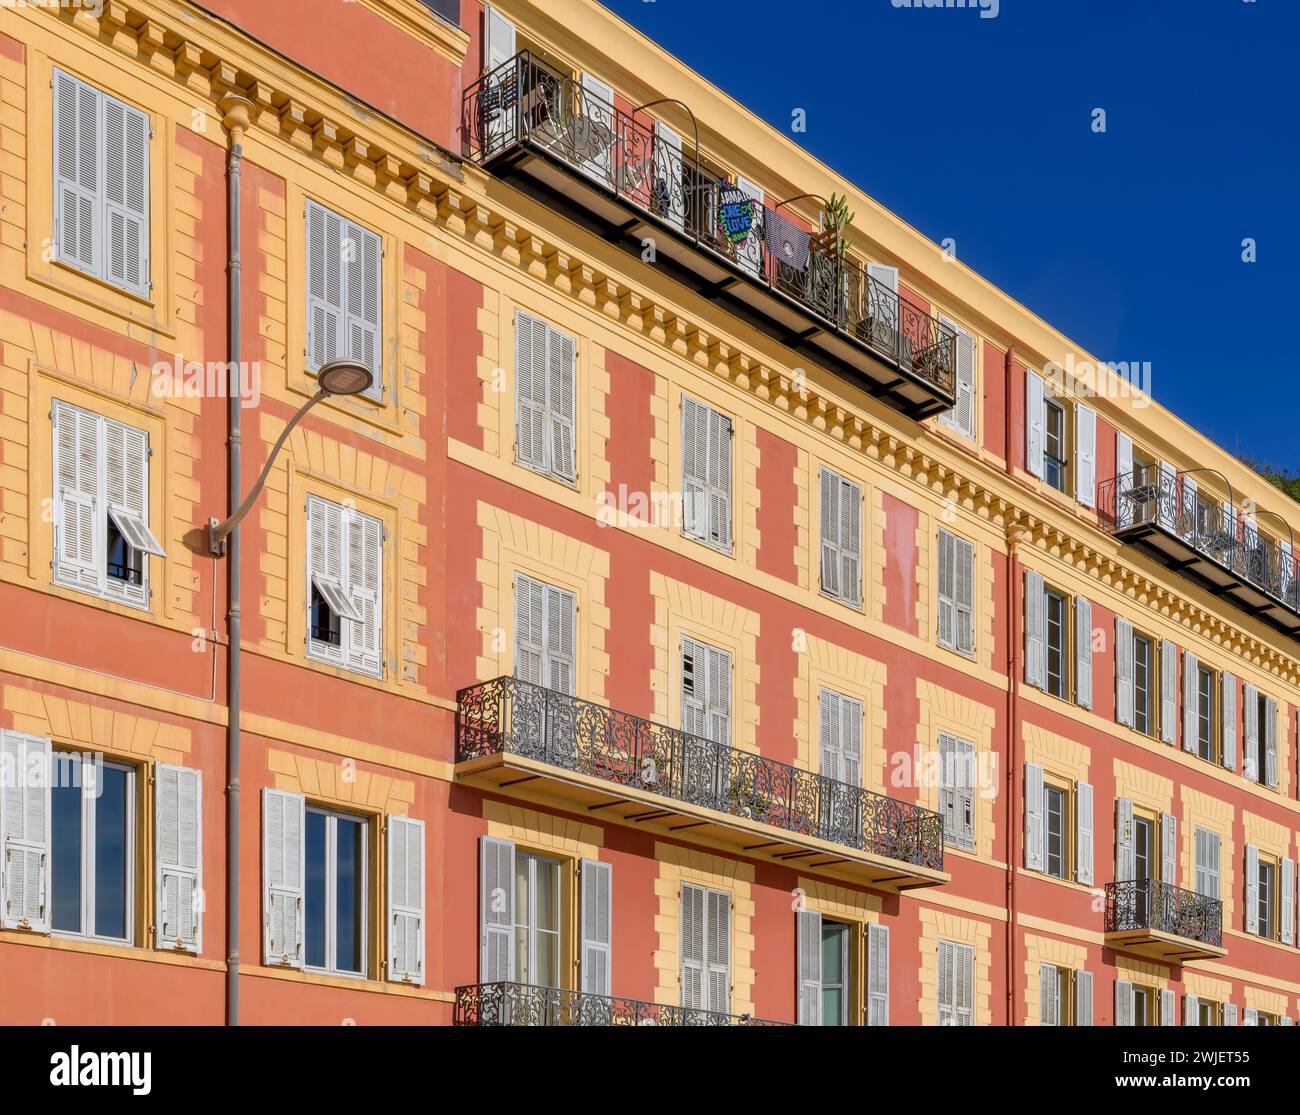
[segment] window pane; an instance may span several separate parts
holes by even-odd
[[[97,936],[123,939],[127,932],[129,814],[130,810],[129,791],[131,778],[126,770],[106,766],[102,768],[101,792],[95,803],[94,860],[95,932]]]
[[[305,848],[306,870],[304,902],[305,910],[304,928],[307,966],[326,967],[326,842],[327,816],[310,810],[306,814],[306,844]]]
[[[536,926],[539,931],[559,932],[559,864],[553,861],[537,860],[536,875],[537,890],[536,903]]]
[[[81,913],[82,869],[82,791],[78,777],[76,785],[54,785],[51,790],[52,858],[51,870],[52,912],[52,925],[55,930],[78,933],[82,932]],[[58,764],[56,768],[69,774],[79,774],[81,769],[79,761]]]
[[[336,818],[336,926],[335,963],[339,971],[362,972],[363,908],[364,869],[363,864],[364,825],[358,820]]]
[[[534,946],[536,954],[536,969],[532,983],[539,986],[552,987],[559,987],[560,957],[560,939],[558,933],[540,932],[535,937]]]

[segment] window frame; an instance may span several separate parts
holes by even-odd
[[[1279,864],[1273,856],[1260,850],[1257,857],[1257,892],[1256,896],[1257,934],[1260,938],[1272,941],[1279,940],[1278,928],[1279,924],[1280,902],[1279,890],[1281,873]]]
[[[1133,696],[1134,730],[1153,739],[1158,734],[1159,690],[1159,658],[1156,639],[1134,629],[1133,634]],[[1138,646],[1145,647],[1146,661],[1139,666]],[[1145,675],[1145,687],[1139,686],[1138,680],[1140,672]],[[1140,694],[1145,700],[1139,701]]]
[[[517,307],[515,311],[514,332],[514,395],[515,429],[514,462],[522,467],[572,488],[577,488],[580,478],[578,417],[582,409],[579,403],[579,379],[580,349],[578,337],[557,328],[542,316]],[[546,373],[542,385],[544,400],[540,414],[542,429],[541,441],[542,459],[537,462],[524,455],[521,431],[527,405],[521,390],[521,369],[520,332],[531,324],[542,327],[546,348]],[[553,349],[563,349],[565,343],[572,347],[572,355],[567,367],[574,404],[574,413],[571,419],[562,414],[562,406],[552,399],[552,384],[549,372]],[[565,473],[556,463],[552,434],[556,423],[569,422],[572,459],[572,476]]]
[[[373,851],[374,837],[371,830],[374,818],[365,814],[353,813],[307,800],[303,807],[303,841],[304,869],[302,882],[303,934],[302,971],[357,980],[370,980],[371,956],[371,905],[376,889],[372,884],[371,875],[375,858]],[[338,968],[337,962],[337,823],[339,819],[358,824],[362,835],[361,862],[358,872],[360,887],[360,969],[356,971]],[[307,896],[310,877],[310,858],[307,853],[308,837],[308,819],[312,813],[326,817],[325,872],[325,967],[313,965],[308,962],[308,927],[309,907]]]
[[[565,881],[568,873],[572,871],[572,862],[564,858],[533,851],[516,845],[514,857],[515,886],[514,915],[511,944],[513,969],[517,983],[532,987],[562,987],[566,981],[566,930],[569,920],[565,904]],[[519,970],[519,936],[524,933],[527,950],[526,964],[530,977],[536,972],[538,934],[554,936],[556,985],[546,985],[527,980]],[[556,928],[552,930],[538,928],[536,914],[538,889],[536,884],[538,863],[554,867]],[[527,861],[528,878],[527,911],[521,909],[526,904],[520,901],[518,877],[521,857]]]
[[[127,777],[125,793],[126,815],[124,821],[125,849],[124,937],[114,937],[93,932],[95,921],[95,884],[97,869],[95,820],[100,794],[94,792],[93,780],[88,781],[84,775],[89,753],[51,747],[50,834],[48,884],[48,922],[51,936],[63,939],[90,941],[127,946],[136,945],[137,850],[139,837],[137,830],[141,813],[138,807],[138,768],[133,764],[116,760],[102,759],[103,767],[122,771]],[[80,871],[79,904],[81,931],[59,929],[54,926],[55,849],[57,842],[54,823],[54,775],[61,763],[75,762],[80,769]]]
[[[1068,425],[1065,406],[1044,395],[1043,434],[1043,482],[1050,488],[1064,494],[1069,494],[1069,462]],[[1054,438],[1052,427],[1054,416],[1059,422],[1059,429]],[[1050,451],[1053,440],[1060,455],[1055,457]]]
[[[818,946],[824,949],[828,929],[840,937],[841,980],[831,988],[838,987],[842,996],[842,1007],[839,1021],[832,1025],[844,1027],[852,1025],[855,1014],[857,972],[855,962],[855,938],[862,931],[857,924],[824,917],[821,922],[821,939]],[[828,985],[825,974],[824,954],[823,950],[822,976],[820,983],[822,1027],[831,1026],[826,1020],[826,993]]]
[[[1203,760],[1218,765],[1221,756],[1219,735],[1220,713],[1218,698],[1221,677],[1217,671],[1201,662],[1197,663],[1197,734],[1195,755]]]
[[[383,680],[385,673],[386,606],[385,591],[387,528],[382,518],[362,511],[351,502],[340,503],[313,492],[307,492],[303,516],[305,536],[304,561],[306,584],[306,656],[308,660],[376,680]],[[362,664],[349,659],[350,625],[365,622],[336,612],[329,599],[329,594],[319,591],[313,570],[312,515],[313,503],[338,511],[342,518],[340,543],[341,559],[338,589],[349,604],[353,602],[354,587],[352,583],[348,540],[353,520],[372,523],[378,531],[377,587],[374,608],[377,666],[375,670],[366,669]],[[333,644],[316,638],[313,632],[317,627],[314,616],[318,596],[321,603],[338,623],[339,643]],[[336,658],[320,647],[337,646],[340,655]]]
[[[1073,876],[1072,821],[1077,810],[1072,807],[1074,794],[1071,786],[1048,776],[1045,771],[1044,782],[1043,820],[1044,842],[1044,874],[1056,879],[1069,881]],[[1058,815],[1060,824],[1059,841],[1059,873],[1051,869],[1052,856],[1051,847],[1051,822],[1052,812],[1050,804],[1054,797],[1061,803]]]
[[[1056,698],[1069,701],[1073,696],[1071,661],[1073,657],[1071,634],[1072,597],[1068,594],[1044,584],[1044,692]],[[1060,613],[1056,627],[1059,632],[1060,646],[1054,650],[1059,659],[1057,676],[1059,680],[1060,692],[1055,691],[1052,686],[1052,659],[1054,651],[1052,641],[1053,623],[1052,610],[1054,604],[1059,605]]]

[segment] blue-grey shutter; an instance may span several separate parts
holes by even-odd
[[[820,911],[799,908],[796,912],[797,934],[797,994],[798,1024],[808,1026],[818,1026],[822,1024],[821,1007],[821,943],[822,921]]]
[[[1243,773],[1245,778],[1252,781],[1260,782],[1260,772],[1258,768],[1258,746],[1260,726],[1259,721],[1259,691],[1252,685],[1248,683],[1244,685],[1243,698],[1244,713],[1243,722]]]
[[[889,1026],[889,927],[875,922],[868,924],[868,964],[867,979],[868,1007],[867,1026]]]
[[[198,953],[201,947],[202,871],[201,771],[189,768],[160,763],[155,765],[155,919],[158,947]]]
[[[106,95],[103,99],[105,234],[105,276],[108,281],[140,295],[149,294],[149,190],[148,173],[149,121],[143,113]]]
[[[515,870],[515,845],[507,840],[483,835],[480,839],[480,953],[479,976],[482,983],[508,982],[514,980]]]
[[[1160,735],[1163,742],[1175,746],[1177,739],[1177,692],[1178,680],[1177,675],[1178,653],[1176,645],[1168,640],[1161,640],[1160,692]]]
[[[1131,800],[1126,798],[1118,798],[1116,805],[1116,882],[1132,881],[1136,875],[1136,863],[1134,841],[1133,804]]]
[[[1245,928],[1247,933],[1258,935],[1260,931],[1258,915],[1258,895],[1259,861],[1257,846],[1247,844],[1245,852]]]
[[[1043,768],[1038,764],[1026,763],[1024,768],[1025,792],[1025,865],[1028,870],[1045,871],[1045,829]]]
[[[1265,749],[1265,784],[1272,789],[1278,789],[1278,765],[1277,742],[1278,703],[1275,698],[1267,697],[1265,701],[1264,720],[1262,727]]]
[[[1134,1026],[1134,996],[1132,983],[1128,981],[1117,980],[1115,984],[1115,1026]]]
[[[1115,627],[1116,669],[1116,722],[1131,728],[1135,727],[1135,653],[1133,627],[1129,622],[1117,617]]]
[[[1032,571],[1025,571],[1025,684],[1042,689],[1046,687],[1046,606],[1044,581],[1041,575]]]
[[[1090,601],[1080,596],[1075,598],[1075,635],[1076,701],[1078,705],[1090,710],[1093,706],[1092,638],[1092,613]]]
[[[1283,858],[1281,865],[1281,903],[1280,914],[1281,926],[1280,938],[1283,944],[1295,944],[1295,862],[1289,858]]]
[[[54,73],[54,160],[55,182],[54,213],[55,243],[60,259],[91,273],[100,273],[103,250],[103,168],[100,161],[103,93],[57,69]]]
[[[1226,672],[1222,676],[1221,716],[1222,764],[1224,768],[1235,772],[1237,768],[1236,747],[1238,715],[1237,711],[1238,683],[1234,675]]]
[[[1085,1026],[1089,1027],[1093,1025],[1093,977],[1091,972],[1080,970],[1075,973],[1075,1026]]]
[[[1094,801],[1093,788],[1090,784],[1081,781],[1076,784],[1076,844],[1077,848],[1076,865],[1076,880],[1081,884],[1092,885],[1094,881]]]
[[[304,963],[305,808],[305,800],[301,794],[263,788],[264,960],[267,965],[302,968]]]
[[[1171,813],[1161,813],[1161,881],[1170,885],[1177,886],[1177,824],[1175,816]]]
[[[583,993],[607,996],[612,994],[612,864],[584,858],[581,865],[581,911],[582,927],[581,984]]]
[[[389,980],[420,985],[424,983],[425,889],[425,828],[421,820],[390,814],[387,818],[388,936],[387,976]]]
[[[50,927],[49,864],[51,848],[51,741],[47,738],[11,731],[0,731],[0,768],[4,783],[0,797],[0,928],[21,928],[40,933],[48,932]]]
[[[1194,753],[1197,749],[1199,734],[1199,661],[1196,655],[1190,651],[1184,651],[1183,661],[1183,750]]]

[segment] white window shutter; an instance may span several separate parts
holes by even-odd
[[[890,931],[888,926],[873,922],[867,926],[868,960],[867,981],[868,1009],[867,1026],[889,1026],[889,949]]]
[[[577,602],[574,593],[549,585],[544,585],[544,675],[546,688],[572,697],[576,691],[576,622]]]
[[[707,1009],[705,974],[705,952],[706,890],[692,884],[682,884],[680,898],[681,1007],[694,1010]]]
[[[940,645],[950,649],[956,649],[956,593],[955,578],[954,537],[941,528],[937,536],[937,567],[938,605],[937,609],[938,637]]]
[[[1254,1027],[1258,1025],[1258,1013],[1257,1008],[1244,1007],[1242,1014],[1242,1025],[1247,1026]]]
[[[840,549],[840,527],[841,523],[840,502],[842,487],[836,474],[823,466],[819,472],[820,518],[820,563],[822,591],[837,598],[842,595]]]
[[[355,616],[351,599],[346,592],[345,546],[347,533],[344,508],[315,496],[308,496],[306,505],[309,585],[314,585],[331,610],[340,617],[340,638],[337,644],[315,637],[312,633],[308,614],[308,649],[311,656],[342,665],[345,658],[346,639],[343,629],[345,617]],[[309,591],[307,603],[309,614],[311,595]]]
[[[687,636],[683,636],[681,647],[681,730],[689,735],[705,738],[707,733],[706,721],[707,717],[708,681],[707,649],[705,645]]]
[[[708,685],[707,693],[708,701],[706,712],[706,737],[715,743],[726,745],[731,744],[731,655],[725,651],[712,647],[705,647],[706,652]]]
[[[1259,857],[1257,846],[1247,844],[1245,852],[1245,928],[1247,933],[1258,935],[1260,931],[1258,901]]]
[[[548,329],[547,419],[550,431],[549,457],[551,470],[562,479],[573,482],[577,477],[576,442],[577,391],[576,380],[576,342],[573,337],[553,329]]]
[[[1116,882],[1132,881],[1136,875],[1136,864],[1134,840],[1133,802],[1126,798],[1118,798],[1116,806]]]
[[[841,712],[842,696],[824,687],[820,687],[818,712],[820,755],[820,774],[826,778],[842,781],[842,762],[843,746],[841,738],[843,719]]]
[[[105,502],[100,486],[101,479],[103,418],[56,400],[53,405],[54,477],[54,579],[58,583],[93,592],[102,592],[105,584]]]
[[[709,410],[709,440],[708,451],[709,473],[709,541],[722,549],[731,549],[732,458],[732,443],[733,429],[731,421],[726,415]]]
[[[135,550],[160,557],[166,556],[158,540],[148,525],[149,507],[148,461],[150,453],[147,434],[142,430],[104,418],[105,492],[108,510],[128,544]]]
[[[375,233],[352,222],[344,220],[345,241],[344,270],[346,278],[343,350],[339,353],[359,362],[372,371],[373,381],[366,394],[376,400],[383,397],[382,291],[382,267],[383,253],[380,239]]]
[[[344,517],[346,532],[347,560],[347,588],[353,611],[360,619],[345,619],[343,623],[347,666],[376,677],[383,674],[383,527],[379,519],[348,508]]]
[[[546,323],[521,311],[515,311],[516,451],[518,462],[543,472],[549,470],[549,444],[547,432],[547,409],[546,405],[549,349],[548,329]]]
[[[57,69],[54,73],[53,121],[55,184],[54,211],[55,241],[60,259],[87,271],[98,274],[102,268],[103,203],[104,189],[103,168],[100,161],[103,93]]]
[[[974,1019],[974,947],[969,945],[958,945],[954,952],[955,966],[956,1021],[958,1026],[973,1026]]]
[[[307,293],[307,362],[309,371],[314,372],[327,363],[344,355],[347,287],[344,256],[345,220],[337,214],[309,199],[305,206]]]
[[[419,985],[425,982],[425,826],[421,820],[390,814],[387,818],[388,953],[387,974],[389,980]]]
[[[514,980],[515,868],[515,846],[511,841],[483,835],[480,839],[480,951],[479,976],[482,983],[510,982]]]
[[[201,816],[202,776],[199,770],[160,763],[155,766],[155,858],[157,947],[164,949],[174,949],[198,953],[201,949],[201,926],[204,903],[202,883],[202,829]]]
[[[975,428],[976,388],[976,342],[973,336],[950,319],[940,316],[941,323],[954,331],[956,338],[955,406],[939,415],[944,424],[968,438],[974,437]]]
[[[1075,972],[1075,1026],[1088,1027],[1093,1026],[1093,977],[1091,972],[1080,970]]]
[[[1025,633],[1025,684],[1041,689],[1046,686],[1046,605],[1044,580],[1040,574],[1032,571],[1025,571],[1025,604],[1024,611]]]
[[[1172,886],[1178,886],[1177,869],[1177,818],[1171,813],[1162,813],[1160,830],[1161,834],[1161,881]]]
[[[1136,485],[1141,479],[1134,474],[1133,449],[1132,440],[1124,433],[1116,431],[1116,460],[1117,482],[1114,496],[1115,504],[1114,510],[1117,527],[1132,526],[1136,509],[1123,495]]]
[[[1199,1025],[1199,999],[1197,995],[1187,994],[1184,997],[1184,1026],[1195,1026]]]
[[[1177,673],[1178,653],[1176,645],[1168,640],[1161,640],[1160,691],[1160,730],[1162,742],[1176,746],[1177,736],[1177,694],[1178,682]]]
[[[1092,632],[1092,611],[1090,601],[1079,595],[1075,600],[1075,648],[1076,670],[1076,701],[1079,706],[1089,710],[1093,707]]]
[[[107,95],[103,98],[104,122],[105,277],[108,281],[140,295],[149,294],[149,120],[143,113]]]
[[[1197,893],[1216,899],[1220,897],[1219,871],[1220,851],[1220,837],[1218,833],[1198,828],[1195,832],[1195,870],[1194,885]]]
[[[51,740],[6,729],[0,732],[0,765],[6,782],[0,795],[0,928],[21,928],[40,933],[50,932],[49,864],[51,845]]]
[[[545,585],[518,572],[515,576],[515,659],[514,676],[519,680],[532,685],[545,686]]]
[[[1025,790],[1025,863],[1027,870],[1045,871],[1045,832],[1043,768],[1037,764],[1027,762],[1024,768]]]
[[[1134,1026],[1134,998],[1133,985],[1128,981],[1117,980],[1115,984],[1115,1026]]]
[[[708,458],[710,425],[708,408],[688,397],[682,396],[681,405],[682,514],[684,534],[700,541],[708,541],[710,502],[708,486]]]
[[[723,891],[706,890],[706,902],[707,924],[705,957],[707,969],[708,1010],[723,1014],[730,1013],[731,967],[731,919],[730,896]]]
[[[1259,721],[1259,691],[1252,685],[1248,683],[1244,685],[1243,696],[1244,715],[1243,720],[1243,774],[1246,779],[1259,782],[1261,773],[1258,769],[1258,747],[1260,726]]]
[[[300,794],[263,788],[264,962],[268,965],[302,968],[304,963],[305,799]]]
[[[955,794],[956,798],[955,835],[958,846],[971,851],[974,847],[974,798],[976,783],[976,765],[975,746],[973,742],[959,739],[955,742],[955,768],[958,776]]]
[[[1183,658],[1183,749],[1188,752],[1195,752],[1198,746],[1199,702],[1199,661],[1196,655],[1190,651],[1185,651]]]
[[[1075,447],[1076,473],[1076,498],[1080,504],[1091,508],[1096,506],[1096,441],[1097,415],[1090,407],[1079,404],[1075,409],[1076,442]]]
[[[1026,447],[1026,470],[1034,476],[1042,480],[1044,472],[1045,434],[1045,406],[1043,381],[1034,371],[1026,369],[1025,422],[1027,440]]]
[[[796,912],[797,946],[797,1004],[798,1024],[806,1026],[820,1026],[822,1022],[821,1001],[821,947],[822,919],[819,911],[798,908]]]
[[[612,995],[612,864],[584,858],[581,865],[581,909],[582,927],[581,986],[584,993],[605,996]]]
[[[1040,1025],[1053,1026],[1058,1025],[1058,1002],[1059,972],[1054,964],[1040,963]]]
[[[1236,1004],[1228,1003],[1222,1004],[1222,1024],[1225,1026],[1236,1026],[1238,1023],[1238,1014]]]
[[[1289,1016],[1285,1015],[1281,1015],[1279,1018],[1279,1026],[1294,1026],[1294,1020]]]
[[[953,553],[955,568],[953,578],[956,594],[956,607],[955,624],[957,640],[956,648],[960,653],[971,655],[975,649],[975,624],[974,545],[962,539],[955,539]]]
[[[1282,944],[1295,944],[1295,861],[1289,858],[1284,858],[1281,863],[1281,874],[1280,937]]]
[[[1275,790],[1278,786],[1278,766],[1277,743],[1278,702],[1275,698],[1269,697],[1265,699],[1264,722],[1262,726],[1265,748],[1265,784]]]
[[[937,1024],[950,1026],[956,1023],[955,1011],[954,960],[955,946],[950,942],[942,939],[938,941],[937,964],[938,981],[936,994],[937,1016]]]
[[[1163,1028],[1176,1025],[1176,994],[1173,989],[1161,989],[1160,996],[1160,1024]]]
[[[862,538],[861,514],[863,498],[862,486],[841,477],[837,479],[840,489],[839,511],[841,519],[839,534],[839,550],[840,572],[839,581],[841,598],[853,606],[860,605],[862,598],[862,581],[861,560]]]
[[[1222,764],[1224,768],[1235,772],[1237,768],[1236,747],[1238,715],[1238,682],[1233,674],[1226,672],[1222,674],[1221,717]]]
[[[1094,881],[1094,797],[1092,785],[1081,781],[1076,784],[1076,880],[1081,884],[1092,885]]]
[[[1116,673],[1116,723],[1132,728],[1136,725],[1135,706],[1135,649],[1133,628],[1130,622],[1117,617],[1115,627]]]
[[[840,731],[841,751],[841,781],[851,786],[862,787],[862,734],[864,715],[863,703],[855,698],[842,697],[840,703],[841,727]]]

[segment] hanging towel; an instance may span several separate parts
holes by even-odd
[[[769,251],[781,262],[800,271],[806,270],[809,258],[811,234],[794,224],[778,212],[771,210],[764,214],[765,241]]]

